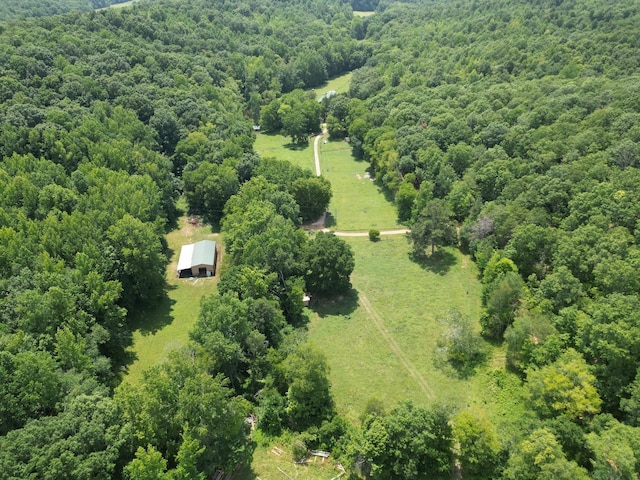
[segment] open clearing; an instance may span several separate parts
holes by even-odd
[[[157,307],[146,312],[134,321],[133,345],[129,352],[136,358],[128,368],[127,382],[135,384],[142,378],[143,371],[165,360],[170,351],[186,345],[188,341],[188,335],[196,321],[199,311],[200,300],[203,296],[216,292],[218,277],[192,279],[184,278],[176,278],[177,263],[182,245],[205,239],[213,239],[220,242],[208,226],[198,227],[188,223],[184,216],[179,219],[179,228],[169,233],[166,237],[172,256],[171,261],[167,268],[167,294]],[[218,266],[222,259],[222,249],[218,246]]]
[[[310,457],[309,462],[303,465],[296,465],[293,460],[289,447],[283,443],[267,445],[258,445],[253,456],[252,471],[248,472],[244,472],[240,475],[239,480],[252,480],[256,479],[267,480],[287,480],[285,474],[294,479],[299,480],[328,480],[337,477],[341,472],[331,457],[323,461],[322,458]]]
[[[329,91],[334,91],[339,94],[340,93],[348,93],[352,74],[350,71],[349,73],[334,78],[329,80],[320,86],[312,90],[316,93],[316,99],[319,100],[322,95]]]
[[[327,227],[340,231],[376,229],[381,230],[389,230],[398,229],[402,226],[397,222],[397,212],[395,206],[382,189],[375,184],[368,170],[370,164],[352,158],[350,145],[343,141],[329,141],[325,144],[323,139],[320,143],[320,162],[323,176],[329,179],[332,185],[333,197],[330,204]]]
[[[368,17],[373,15],[376,13],[373,11],[353,11],[354,16],[361,17]]]
[[[313,148],[313,139],[310,139],[309,145],[303,148],[291,146],[291,138],[276,134],[260,133],[256,135],[256,141],[254,145],[255,151],[262,157],[274,157],[281,160],[286,160],[301,167],[315,172]]]
[[[314,309],[316,313],[310,325],[310,341],[326,354],[330,365],[332,389],[339,411],[356,422],[371,398],[381,400],[389,410],[400,400],[410,399],[419,404],[430,404],[443,401],[452,405],[465,405],[473,402],[474,389],[467,380],[462,380],[434,366],[434,349],[443,327],[438,321],[453,307],[471,318],[478,318],[480,306],[480,286],[475,265],[455,249],[447,249],[437,256],[439,260],[421,265],[412,261],[409,255],[410,249],[405,236],[391,236],[374,243],[365,238],[347,238],[356,255],[356,267],[352,276],[353,294],[337,300],[320,302]]]

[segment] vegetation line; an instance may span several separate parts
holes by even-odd
[[[389,346],[411,376],[415,378],[422,390],[428,398],[433,399],[434,395],[433,391],[425,379],[407,357],[402,349],[393,336],[386,330],[382,317],[377,313],[364,293],[359,292],[360,302],[371,318],[374,324]]]

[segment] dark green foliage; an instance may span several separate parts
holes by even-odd
[[[212,377],[198,362],[198,354],[191,351],[179,351],[172,354],[168,362],[160,366],[153,367],[147,372],[141,385],[135,387],[125,383],[116,391],[115,400],[124,413],[124,418],[132,425],[131,440],[134,448],[152,445],[166,459],[172,461],[178,457],[187,431],[205,450],[200,455],[197,462],[198,470],[212,476],[217,469],[231,470],[249,461],[251,450],[247,437],[247,426],[244,420],[249,410],[248,402],[235,396],[221,376]]]
[[[306,262],[307,270],[305,276],[306,285],[309,292],[315,294],[345,293],[351,288],[350,276],[355,266],[355,261],[353,253],[349,245],[333,233],[319,232],[307,246]]]
[[[376,229],[371,229],[368,234],[369,238],[370,241],[375,242],[379,240],[380,238],[380,231]]]
[[[522,372],[530,366],[541,366],[555,359],[564,345],[558,343],[557,331],[549,317],[536,312],[526,312],[521,316],[517,317],[513,323],[508,326],[504,334],[504,338],[507,344],[507,363],[513,368]]]
[[[327,377],[329,368],[323,355],[315,351],[309,346],[301,346],[283,362],[282,367],[283,375],[288,385],[286,396],[287,402],[286,411],[289,422],[293,429],[302,430],[312,425],[319,425],[324,420],[331,417],[334,412],[333,402],[330,392],[330,385]]]
[[[204,161],[194,170],[185,172],[183,176],[184,184],[184,190],[190,213],[201,215],[206,222],[216,226],[218,225],[223,215],[223,208],[228,199],[239,190],[239,182],[236,170],[230,166],[213,164]]]
[[[300,213],[303,222],[317,219],[324,214],[332,197],[331,184],[325,177],[311,177],[309,178],[299,178],[295,180],[291,188],[291,193],[300,207]]]
[[[626,413],[628,422],[635,426],[640,426],[640,370],[633,383],[628,386],[625,393],[628,394],[620,400],[620,409]]]
[[[525,292],[525,286],[520,276],[514,272],[509,272],[499,277],[491,283],[485,285],[483,292],[483,301],[484,309],[480,320],[483,334],[494,338],[501,339],[506,329],[514,320],[521,301]]]
[[[79,395],[68,404],[66,409],[57,416],[46,416],[31,422],[23,428],[15,430],[0,438],[0,463],[4,478],[28,478],[32,476],[51,479],[82,479],[91,478],[107,480],[119,475],[117,468],[128,447],[127,429],[124,425],[122,412],[114,401],[101,395]]]
[[[137,306],[149,307],[163,295],[163,288],[165,281],[165,270],[168,262],[157,234],[150,225],[146,224],[134,217],[127,215],[108,229],[106,233],[108,245],[112,252],[114,268],[113,272],[114,280],[118,280],[123,287],[122,304],[127,308],[132,309]]]
[[[253,151],[252,121],[260,120],[264,131],[284,130],[295,143],[305,143],[325,116],[332,137],[349,136],[355,157],[369,162],[381,186],[397,197],[400,219],[412,221],[415,254],[455,241],[455,221],[460,222],[462,239],[483,272],[483,332],[508,341],[508,362],[518,369],[537,368],[557,389],[537,381],[535,408],[542,417],[569,415],[580,424],[594,409],[552,406],[568,373],[596,388],[604,410],[636,425],[640,271],[639,70],[638,5],[627,0],[542,2],[511,1],[467,2],[289,1],[285,2],[158,1],[129,8],[30,20],[0,26],[0,326],[2,401],[0,471],[10,478],[119,478],[125,464],[156,463],[185,478],[249,462],[243,416],[249,409],[214,375],[226,371],[236,390],[251,395],[267,385],[260,400],[265,430],[275,434],[283,424],[305,432],[305,445],[333,445],[343,430],[334,423],[324,360],[305,348],[292,346],[288,330],[305,322],[301,299],[305,282],[320,285],[336,265],[309,255],[309,240],[298,228],[300,221],[320,215],[331,197],[326,184],[287,162],[259,159]],[[152,371],[141,387],[118,395],[132,423],[125,426],[113,402],[94,393],[119,382],[117,371],[130,338],[130,312],[155,303],[163,293],[166,262],[162,233],[177,220],[175,201],[180,190],[186,194],[190,210],[223,227],[230,268],[220,284],[221,300],[205,304],[196,333],[203,348],[191,357]],[[561,418],[549,418],[543,427],[506,440],[512,447],[504,478],[583,478],[585,474],[571,460],[590,468],[593,478],[637,478],[639,462],[637,430],[598,415],[583,435]],[[451,439],[430,450],[422,447],[449,436],[420,408],[402,406],[389,417],[372,417],[363,434],[361,471],[379,478],[445,477],[451,466]],[[477,453],[467,442],[459,453],[463,476],[489,476],[496,447],[489,439]],[[317,86],[330,77],[362,66],[353,75],[349,94],[322,104],[300,89]],[[31,1],[28,15],[40,16],[89,5],[79,0],[62,0],[52,5]],[[24,15],[24,1],[1,4],[0,19]],[[352,18],[351,7],[379,12],[368,18]],[[467,439],[482,431],[470,420]],[[565,356],[570,345],[584,361]],[[348,287],[348,274],[333,282]],[[111,2],[95,0],[94,8]]]
[[[398,220],[401,222],[405,222],[410,221],[415,199],[418,193],[412,183],[408,183],[405,181],[400,186],[395,198],[398,210]]]
[[[11,430],[22,427],[30,419],[55,414],[59,403],[63,397],[63,378],[54,359],[47,352],[37,351],[29,351],[19,352],[14,355],[7,351],[1,351],[0,356],[0,409],[0,433],[4,435]]]
[[[103,8],[113,4],[122,3],[123,0],[60,0],[56,2],[50,2],[42,0],[17,0],[8,4],[0,6],[0,21],[4,22],[9,21],[14,21],[18,19],[32,17],[42,17],[61,14],[73,11],[88,11],[97,8]]]
[[[430,247],[431,253],[433,256],[436,246],[452,245],[456,239],[456,231],[454,222],[452,220],[452,213],[443,200],[436,199],[428,202],[421,212],[420,211],[412,226],[410,237],[413,244],[413,253],[418,257],[424,256],[426,249]]]
[[[375,478],[386,479],[396,478],[415,479],[423,478],[425,472],[429,472],[430,478],[449,478],[452,460],[453,437],[448,413],[439,407],[428,409],[414,406],[411,402],[403,402],[388,415],[382,418],[372,414],[364,420],[361,448],[362,461],[361,466],[362,472]]]

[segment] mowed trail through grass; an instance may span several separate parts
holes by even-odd
[[[184,216],[179,219],[179,228],[169,233],[166,237],[169,248],[172,253],[171,261],[167,268],[167,286],[166,297],[154,308],[149,310],[134,320],[133,345],[129,352],[135,357],[133,363],[129,366],[126,381],[135,384],[141,380],[143,372],[152,366],[164,361],[172,350],[183,347],[188,343],[189,333],[197,319],[200,307],[200,300],[203,296],[216,292],[218,277],[192,279],[176,278],[177,263],[182,245],[196,242],[205,239],[220,240],[208,226],[198,227],[188,223]],[[218,251],[218,266],[222,258],[220,245]]]
[[[370,399],[381,400],[389,409],[405,398],[424,405],[440,402],[458,406],[478,402],[477,389],[470,381],[459,379],[434,365],[436,343],[445,326],[439,321],[451,309],[457,309],[474,320],[478,318],[480,306],[480,286],[475,265],[455,249],[442,250],[435,260],[421,264],[414,262],[409,255],[410,249],[405,236],[388,236],[377,242],[371,242],[366,238],[346,238],[355,253],[356,266],[352,276],[353,292],[342,298],[319,302],[315,307],[316,313],[310,325],[309,334],[311,342],[326,354],[331,369],[330,378],[338,409],[352,421],[357,421]]]

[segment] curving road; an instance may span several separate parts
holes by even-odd
[[[319,149],[319,143],[321,138],[327,134],[326,124],[322,124],[322,134],[316,135],[314,142],[314,154],[316,174],[317,176],[321,176],[321,171]],[[368,231],[360,232],[333,231],[335,236],[350,237],[364,237],[368,236]],[[380,235],[398,235],[410,233],[410,229],[394,229],[392,230],[384,230],[380,231]],[[328,232],[332,230],[325,228],[321,231]]]

